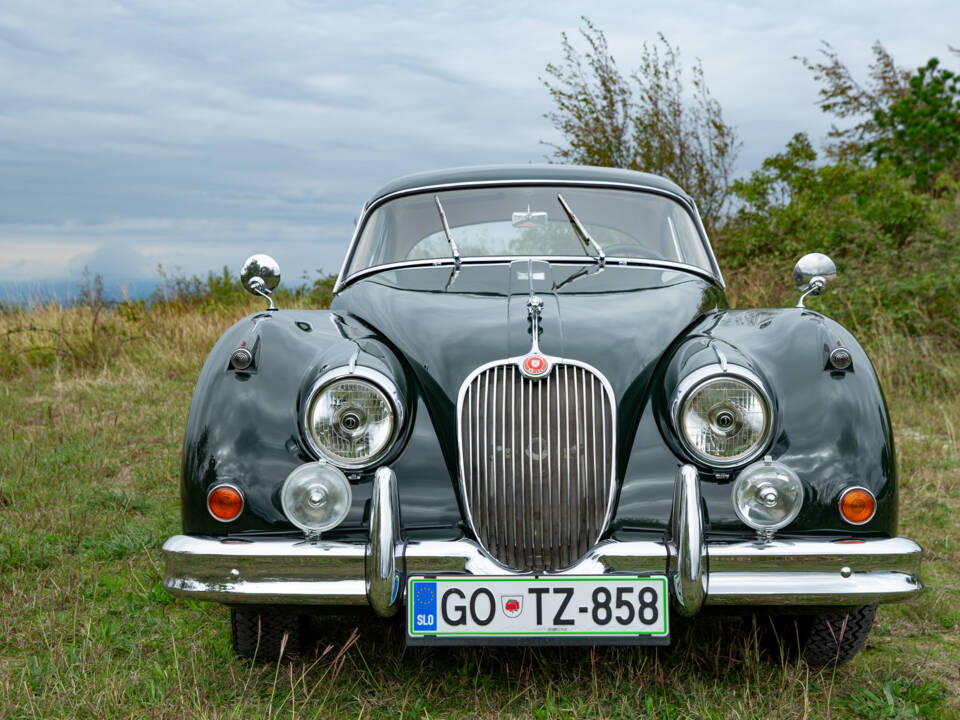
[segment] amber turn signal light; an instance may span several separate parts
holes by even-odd
[[[872,519],[876,511],[876,499],[870,491],[861,487],[856,487],[845,490],[841,496],[839,505],[841,514],[846,521],[855,525],[862,525]]]
[[[210,514],[216,519],[223,522],[231,521],[237,518],[243,510],[244,504],[243,493],[236,487],[229,484],[220,484],[211,489],[207,497],[207,503]]]

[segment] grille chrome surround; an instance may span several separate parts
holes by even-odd
[[[525,356],[491,362],[473,371],[460,388],[457,411],[461,491],[469,523],[482,547],[496,560],[508,568],[523,571],[558,571],[573,565],[598,542],[610,521],[615,497],[616,406],[611,385],[595,368],[578,361],[549,357],[550,372],[542,378],[526,378],[520,368]]]

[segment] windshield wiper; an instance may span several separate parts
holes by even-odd
[[[605,254],[600,246],[590,235],[561,195],[558,193],[557,198],[578,234],[585,244],[584,250],[588,257],[591,257],[586,247],[593,246],[597,254],[595,258],[599,267],[604,267],[606,259]]]
[[[435,201],[440,217],[444,233],[448,242],[449,242],[456,270],[461,267],[461,257],[457,246],[451,234],[447,219],[442,205],[438,195],[435,195]]]

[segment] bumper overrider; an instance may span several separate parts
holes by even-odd
[[[663,540],[602,541],[573,566],[553,575],[664,574],[668,576],[675,612],[685,616],[695,615],[703,606],[849,606],[906,600],[922,592],[920,545],[902,537],[848,541],[774,539],[769,541],[707,542],[704,537],[698,474],[694,467],[686,464],[678,470],[670,529]],[[522,576],[494,562],[476,542],[466,539],[447,541],[407,541],[401,540],[396,476],[390,468],[381,468],[376,473],[371,503],[370,538],[366,545],[320,540],[264,539],[245,540],[179,535],[169,538],[163,546],[166,565],[164,587],[175,596],[233,604],[277,605],[282,604],[344,606],[370,605],[381,616],[392,616],[404,601],[405,577],[419,575]]]

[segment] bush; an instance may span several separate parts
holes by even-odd
[[[940,198],[916,192],[911,180],[886,161],[872,167],[841,162],[817,167],[817,155],[805,134],[796,134],[783,152],[765,160],[760,169],[734,184],[734,194],[743,204],[716,234],[715,241],[722,264],[730,277],[750,274],[764,281],[751,283],[756,291],[739,296],[741,304],[792,304],[796,297],[789,274],[796,260],[806,252],[819,251],[830,255],[838,265],[839,283],[816,304],[842,322],[869,331],[876,330],[878,312],[890,320],[896,330],[916,335],[936,335],[960,345],[960,337],[953,309],[960,302],[960,255],[956,251],[956,233],[960,221],[959,186],[945,177],[939,184]]]

